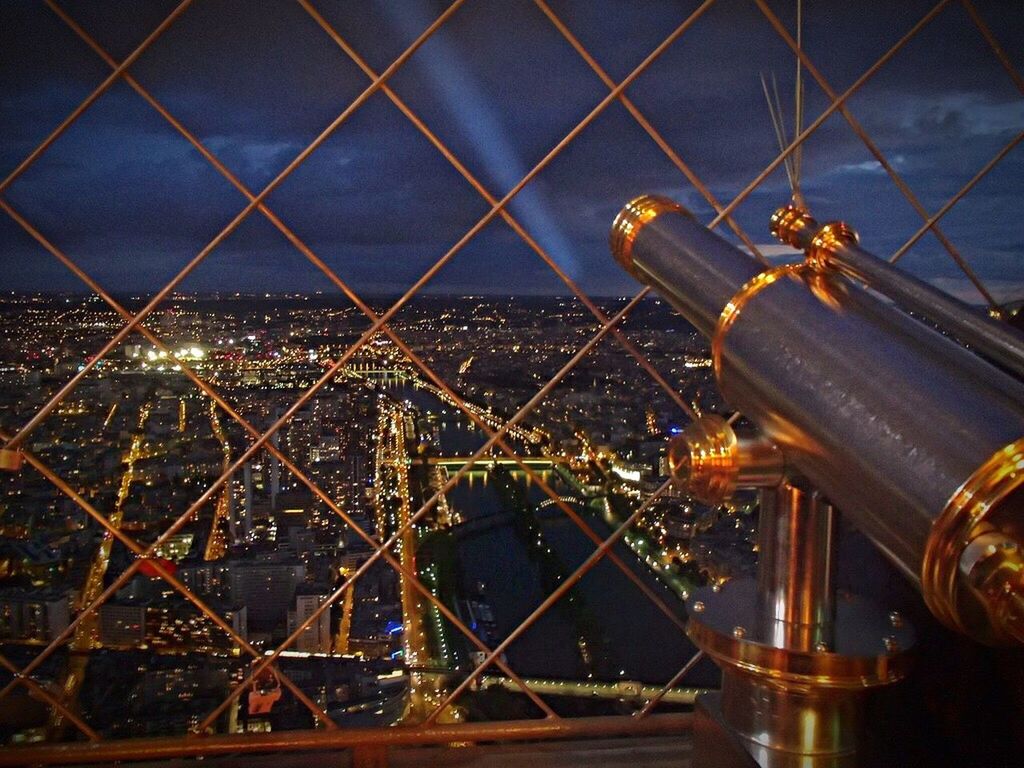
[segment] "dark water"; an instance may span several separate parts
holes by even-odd
[[[679,630],[607,557],[586,574],[577,587],[587,609],[595,618],[607,659],[602,677],[658,682],[667,681],[696,650]],[[494,612],[499,638],[504,638],[544,600],[538,569],[510,523],[506,523],[460,539],[458,553],[465,590],[482,581]],[[584,671],[577,645],[578,633],[573,617],[557,603],[508,648],[509,663],[522,675],[570,679],[580,677]],[[462,414],[452,412],[429,393],[405,387],[394,387],[388,394],[411,402],[424,414],[436,418],[441,450],[446,455],[470,455],[487,440]],[[564,564],[566,576],[576,569],[597,547],[565,514],[550,510],[542,519],[543,537]],[[448,495],[449,502],[466,520],[504,512],[501,498],[486,471],[472,471]],[[613,551],[657,594],[682,617],[682,607],[677,597],[644,567],[624,544],[619,543]],[[585,521],[603,541],[612,531],[597,515],[578,508]],[[528,499],[535,504],[547,498],[543,491],[522,477],[521,481]],[[545,472],[542,477],[560,494],[575,495],[553,473]]]

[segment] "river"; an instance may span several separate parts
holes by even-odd
[[[598,634],[603,658],[599,666],[585,666],[579,648],[578,616],[556,604],[508,649],[507,656],[512,667],[523,676],[568,679],[585,678],[588,668],[604,679],[624,678],[654,683],[667,681],[696,650],[675,626],[606,557],[580,581],[576,593]],[[539,567],[511,522],[463,536],[457,548],[463,594],[468,594],[477,583],[484,583],[486,596],[492,607],[498,636],[504,638],[545,599]],[[441,451],[444,455],[471,455],[487,438],[462,415],[447,407],[430,393],[404,386],[394,386],[387,393],[410,402],[436,423]],[[544,540],[564,566],[567,576],[594,551],[595,546],[572,521],[554,507],[539,517]],[[473,472],[464,477],[448,495],[449,504],[467,520],[506,511],[506,506],[488,471]],[[614,549],[621,559],[682,616],[681,601],[621,542]],[[521,473],[514,475],[528,501],[535,505],[548,497]],[[595,513],[577,506],[585,520],[603,540],[612,531]],[[543,477],[559,494],[576,495],[552,472],[543,472]],[[712,678],[694,684],[713,684]]]

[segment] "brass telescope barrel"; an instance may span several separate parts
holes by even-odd
[[[931,610],[948,625],[988,643],[1024,643],[1024,384],[836,272],[817,269],[813,261],[768,268],[711,232],[671,200],[645,196],[628,203],[613,223],[611,238],[614,257],[639,280],[655,289],[712,342],[715,374],[724,397],[781,447],[787,460],[866,533],[897,567],[920,587]],[[850,235],[839,225],[829,225],[824,248]]]

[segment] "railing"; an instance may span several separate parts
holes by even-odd
[[[724,205],[626,94],[643,73],[716,5],[704,0],[628,73],[616,82],[583,44],[564,19],[545,0],[534,1],[552,26],[602,82],[608,91],[514,186],[498,198],[469,169],[388,83],[425,43],[471,0],[456,0],[381,72],[374,69],[308,0],[296,0],[309,17],[366,74],[367,87],[262,189],[252,190],[130,72],[146,50],[187,11],[193,0],[184,0],[120,63],[54,0],[45,0],[48,7],[110,68],[110,74],[0,183],[0,195],[13,185],[105,92],[121,81],[131,88],[249,202],[170,280],[135,313],[123,306],[59,247],[1,195],[0,208],[125,321],[122,328],[16,431],[2,433],[2,467],[38,472],[104,529],[110,545],[115,540],[135,554],[135,560],[109,584],[100,579],[69,624],[24,667],[14,664],[4,655],[0,662],[12,677],[0,691],[0,700],[20,686],[52,707],[55,721],[73,724],[87,743],[7,749],[0,753],[0,764],[212,755],[245,751],[664,732],[687,727],[686,715],[649,716],[658,704],[684,681],[700,655],[688,660],[631,718],[565,720],[508,663],[504,653],[600,562],[608,559],[681,633],[685,631],[685,619],[615,553],[616,542],[670,489],[668,480],[643,499],[610,536],[602,537],[535,468],[535,460],[519,457],[508,437],[522,433],[524,421],[546,397],[608,335],[634,360],[684,413],[692,419],[695,411],[619,326],[648,294],[648,287],[637,293],[610,317],[589,297],[508,209],[508,204],[613,104],[621,105],[716,213],[707,226],[727,225],[755,256],[768,263],[753,240],[732,217],[738,207],[837,111],[921,218],[922,224],[890,258],[895,263],[930,231],[995,313],[1002,311],[990,292],[940,227],[940,222],[1024,138],[1024,130],[1007,143],[943,207],[928,212],[849,108],[850,99],[937,17],[959,4],[1023,95],[1024,80],[971,0],[941,0],[842,92],[837,92],[764,0],[751,0],[828,99],[830,104]],[[488,210],[383,313],[378,313],[268,206],[268,197],[375,94],[381,92],[487,203]],[[145,323],[162,303],[256,210],[369,319],[371,325],[264,431],[243,416]],[[252,438],[247,449],[225,465],[222,474],[148,546],[128,535],[113,515],[99,510],[29,449],[30,438],[75,391],[76,388],[124,340],[138,333]],[[492,221],[501,218],[552,271],[599,323],[599,329],[509,420],[497,427],[493,416],[466,401],[391,326],[398,312]],[[155,555],[198,514],[250,460],[264,450],[373,549],[371,554],[272,652],[259,652]],[[372,338],[385,335],[401,352],[417,375],[453,404],[488,438],[418,509],[406,511],[400,525],[383,542],[360,526],[336,500],[280,449],[272,437],[338,375]],[[107,742],[60,691],[54,691],[33,676],[59,650],[68,646],[99,609],[145,565],[206,616],[254,661],[248,672],[223,701],[179,739]],[[517,628],[491,648],[393,550],[412,526],[423,520],[476,464],[488,461],[494,451],[525,474],[594,545],[593,552],[538,605]],[[292,681],[278,663],[308,629],[376,563],[386,561],[418,599],[427,601],[483,655],[476,667],[451,688],[434,691],[421,724],[384,733],[340,729],[324,709]],[[249,737],[207,736],[223,713],[265,674],[272,673],[303,704],[323,730]],[[534,705],[542,720],[507,724],[441,724],[438,722],[461,697],[495,667]]]

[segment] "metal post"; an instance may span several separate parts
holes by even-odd
[[[834,509],[818,492],[801,489],[790,483],[784,483],[776,488],[762,489],[760,494],[758,591],[761,599],[761,618],[767,632],[780,647],[799,647],[805,651],[823,645],[830,646],[834,615],[833,550]]]
[[[775,488],[760,490],[759,555],[756,622],[761,625],[758,634],[779,651],[816,652],[826,650],[834,644],[833,509],[818,493],[786,482]],[[798,755],[803,765],[841,764],[855,753],[861,706],[859,691],[841,692],[825,687],[780,685],[767,677],[734,668],[724,669],[720,708],[724,719],[744,741],[748,752],[763,766],[784,765]]]

